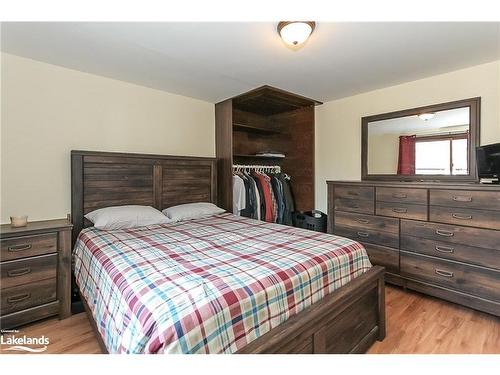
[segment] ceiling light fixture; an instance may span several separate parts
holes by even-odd
[[[287,45],[294,46],[298,46],[304,43],[309,37],[315,29],[315,22],[311,21],[282,21],[278,23],[277,30],[280,36]]]
[[[426,121],[432,119],[435,115],[435,113],[423,113],[418,115],[419,119],[424,120],[422,121]]]

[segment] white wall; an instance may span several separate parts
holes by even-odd
[[[316,108],[316,208],[326,212],[326,180],[361,179],[361,117],[399,110],[480,96],[481,100],[481,144],[500,142],[500,61],[494,62],[373,91],[341,99],[328,102]]]
[[[387,134],[374,134],[369,132],[368,137],[368,173],[373,174],[392,174],[397,173],[399,154],[399,138],[400,134],[389,133]]]
[[[2,95],[1,108],[1,223],[9,222],[9,216],[26,214],[33,220],[65,217],[70,211],[70,150],[74,149],[200,156],[215,156],[215,144],[214,104],[56,66],[8,54],[2,53],[1,80]]]

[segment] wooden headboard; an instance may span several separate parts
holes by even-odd
[[[73,244],[82,229],[92,224],[84,218],[85,214],[93,210],[109,206],[128,205],[149,205],[161,210],[175,205],[194,202],[208,202],[217,203],[216,170],[216,158],[172,156],[141,154],[86,151],[71,151],[71,213],[73,225]]]

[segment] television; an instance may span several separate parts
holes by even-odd
[[[479,178],[492,179],[497,179],[500,175],[500,142],[495,144],[485,145],[476,148],[476,153],[478,176]]]

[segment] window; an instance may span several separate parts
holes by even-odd
[[[443,175],[468,175],[468,133],[454,135],[446,136],[440,136],[417,137],[415,147],[415,166],[416,174]]]

